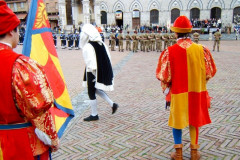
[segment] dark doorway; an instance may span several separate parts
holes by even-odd
[[[193,20],[201,18],[200,17],[200,9],[196,8],[192,8],[190,11],[190,19]]]
[[[153,24],[158,24],[159,22],[159,11],[157,10],[151,10],[150,13],[150,23]]]
[[[233,11],[233,24],[234,22],[234,18],[236,15],[240,16],[240,7],[235,7]]]
[[[73,25],[72,12],[72,6],[71,2],[72,4],[71,0],[65,0],[66,4],[66,11],[67,25]]]
[[[123,26],[123,12],[119,10],[115,12],[116,25],[119,27]]]
[[[101,11],[101,24],[107,24],[107,12],[103,11]]]
[[[210,18],[213,19],[217,19],[217,21],[220,17],[221,19],[221,9],[219,7],[215,7],[211,9],[211,13]]]
[[[176,8],[175,8],[171,10],[171,23],[175,23],[174,22],[180,15],[180,10]]]

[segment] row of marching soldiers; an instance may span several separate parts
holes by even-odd
[[[172,45],[176,43],[177,41],[177,39],[174,33],[168,34],[169,33],[163,34],[161,34],[161,31],[157,31],[159,32],[155,34],[153,30],[151,34],[147,29],[144,34],[143,30],[140,35],[135,30],[133,35],[129,35],[129,31],[127,31],[127,35],[124,37],[121,30],[117,37],[115,37],[115,34],[113,30],[111,36],[110,34],[111,44],[111,51],[115,51],[115,40],[118,39],[119,41],[119,51],[124,51],[123,46],[123,41],[125,38],[126,42],[126,50],[129,51],[137,52],[139,50],[145,52],[153,51],[162,52],[162,50],[167,48],[167,47]]]
[[[70,33],[67,35],[62,32],[60,35],[61,44],[61,48],[63,49],[68,48],[69,50],[76,49],[76,50],[80,49],[79,44],[80,37],[79,32],[74,33],[76,34]],[[57,37],[54,33],[53,36],[55,47],[57,46]]]

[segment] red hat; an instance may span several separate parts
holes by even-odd
[[[0,35],[4,34],[11,31],[17,27],[20,23],[20,20],[18,18],[7,5],[5,1],[0,1]]]
[[[172,27],[171,28],[172,31],[178,33],[188,33],[192,31],[192,25],[188,18],[185,16],[179,16],[175,21]]]

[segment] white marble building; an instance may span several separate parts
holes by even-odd
[[[173,21],[180,15],[184,15],[190,18],[199,18],[200,20],[214,18],[218,19],[221,18],[222,24],[224,26],[233,23],[233,16],[240,13],[240,0],[59,0],[59,10],[60,24],[66,28],[70,26],[78,26],[85,23],[94,23],[98,25],[106,24],[124,26],[129,25],[130,28],[134,28],[138,25],[157,25],[161,26],[166,25],[170,26]]]

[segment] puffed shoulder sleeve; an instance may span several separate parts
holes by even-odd
[[[168,87],[170,86],[171,80],[171,69],[170,67],[169,52],[167,48],[166,50],[164,50],[161,54],[159,58],[158,63],[156,70],[156,78],[162,82],[161,85],[163,90],[164,90]]]
[[[12,71],[13,78],[13,82],[12,80],[13,89],[15,92],[15,99],[19,108],[27,118],[32,119],[33,119],[42,114],[46,111],[53,105],[54,99],[52,90],[45,75],[45,73],[42,67],[38,63],[33,60],[29,58],[24,56],[20,56],[16,61],[13,67],[13,73]]]
[[[213,77],[216,73],[217,69],[213,58],[210,51],[209,50],[209,49],[204,46],[203,45],[204,53],[205,64],[206,72],[206,79],[208,80]]]

